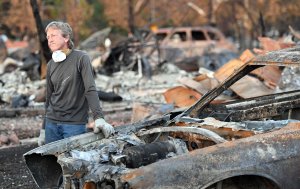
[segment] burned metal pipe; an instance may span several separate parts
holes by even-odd
[[[157,161],[161,159],[165,159],[167,155],[171,152],[176,153],[176,150],[174,145],[168,141],[164,141],[162,142],[156,142],[148,144],[136,146],[134,146],[124,149],[124,153],[126,156],[126,161],[125,163],[127,168],[137,168],[141,166],[147,165]]]

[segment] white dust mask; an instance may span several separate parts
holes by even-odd
[[[55,51],[52,53],[52,58],[54,61],[55,62],[61,62],[65,60],[66,59],[66,55],[63,51],[59,50]]]

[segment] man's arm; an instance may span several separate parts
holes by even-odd
[[[88,101],[89,106],[92,111],[95,122],[94,133],[100,133],[100,129],[106,138],[108,137],[115,132],[113,127],[108,123],[104,120],[104,117],[97,92],[91,63],[89,57],[85,54],[81,59],[80,66],[81,66],[80,70],[82,78],[84,83],[85,89],[85,95]]]

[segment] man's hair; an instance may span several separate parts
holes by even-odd
[[[74,48],[74,44],[72,40],[73,36],[73,34],[71,26],[67,23],[59,21],[52,21],[54,22],[50,22],[46,27],[45,30],[46,34],[49,28],[51,28],[61,30],[62,34],[63,37],[68,38],[69,38],[68,43],[68,48],[72,49]]]

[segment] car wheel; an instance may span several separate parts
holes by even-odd
[[[206,188],[207,189],[279,189],[279,187],[272,181],[266,178],[258,176],[250,175],[246,176],[238,176],[226,179],[218,182]]]

